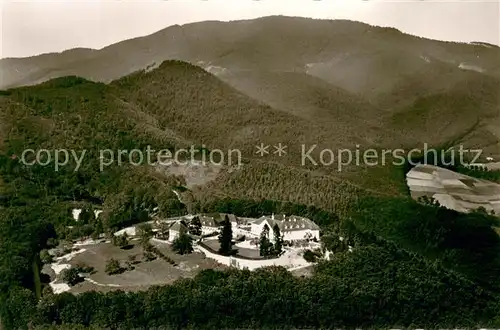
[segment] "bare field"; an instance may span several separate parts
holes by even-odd
[[[222,168],[222,166],[216,165],[209,162],[203,163],[200,161],[186,161],[186,164],[180,164],[174,163],[170,166],[166,166],[156,165],[156,170],[159,172],[164,173],[168,175],[176,175],[184,177],[186,181],[186,187],[190,189],[196,186],[202,186],[216,179],[218,175]]]

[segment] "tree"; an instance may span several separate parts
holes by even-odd
[[[76,268],[70,268],[64,270],[61,275],[61,279],[68,284],[68,285],[73,286],[82,281],[82,279],[79,274],[79,270]]]
[[[142,223],[137,226],[138,236],[139,234],[141,244],[146,244],[144,243],[149,242],[150,239],[153,235],[152,227],[151,224],[147,223]]]
[[[168,223],[164,222],[160,222],[157,227],[158,229],[158,230],[157,234],[160,239],[167,240],[169,236],[169,229],[170,227]]]
[[[177,253],[182,255],[184,254],[188,254],[193,252],[192,239],[187,233],[183,232],[181,232],[178,236],[173,242],[172,245],[172,249]]]
[[[91,237],[91,239],[95,241],[99,239],[100,235],[99,232],[98,232],[94,230],[94,232],[92,232]]]
[[[92,237],[98,238],[101,233],[103,233],[104,229],[103,221],[99,218],[97,219],[96,219],[93,225],[93,229],[94,229]]]
[[[274,244],[273,253],[275,256],[279,256],[282,254],[283,244],[283,238],[280,232],[280,230],[278,226],[278,224],[275,224],[273,228],[274,240]]]
[[[75,269],[77,269],[79,273],[93,273],[94,271],[94,267],[88,265],[84,263],[78,263],[75,267]]]
[[[477,208],[472,211],[482,215],[488,215],[488,213],[486,209],[482,206],[481,206]]]
[[[127,270],[132,270],[134,269],[135,257],[137,256],[133,255],[129,255],[126,262],[125,262]]]
[[[44,298],[54,294],[53,290],[51,286],[47,284],[48,285],[44,285],[42,291],[42,297],[44,297]]]
[[[51,248],[55,248],[58,244],[58,240],[55,238],[52,237],[47,240],[47,247]]]
[[[47,249],[44,249],[40,251],[40,259],[43,264],[50,264],[53,260],[53,259],[52,255],[49,254]]]
[[[126,232],[121,235],[113,236],[112,240],[114,245],[119,247],[123,249],[124,248],[128,246],[129,246],[129,237],[127,233]]]
[[[261,233],[259,242],[260,256],[266,257],[270,255],[272,251],[271,252],[273,245],[270,241],[269,238],[269,228],[267,224],[265,224]]]
[[[110,275],[117,274],[123,272],[123,269],[120,264],[118,260],[111,258],[113,259],[108,260],[106,264],[105,269],[106,274]]]
[[[201,236],[202,234],[202,225],[199,216],[195,216],[191,221],[189,227],[189,232],[192,234],[197,236]]]
[[[224,255],[228,255],[231,253],[232,249],[232,231],[231,224],[227,215],[224,217],[223,227],[219,236],[219,240],[220,244],[219,253],[223,254]]]
[[[303,258],[308,262],[312,263],[317,261],[318,255],[314,252],[308,249],[309,250],[304,251]]]
[[[89,224],[94,222],[95,218],[94,212],[93,212],[91,208],[87,207],[84,207],[78,217],[78,222],[82,224]]]

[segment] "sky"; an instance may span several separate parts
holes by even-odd
[[[381,26],[391,26],[408,33],[433,39],[455,41],[481,41],[500,45],[500,0],[479,1],[471,0],[440,1],[422,0],[399,1],[387,0],[233,0],[85,0],[54,0],[50,1],[38,0],[0,0],[0,58],[11,57],[25,57],[50,52],[58,52],[75,47],[100,48],[122,40],[150,34],[174,24],[182,24],[206,20],[227,20],[247,19],[272,15],[302,16],[306,17],[336,19],[349,19]]]

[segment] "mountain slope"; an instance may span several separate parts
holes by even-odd
[[[32,83],[60,75],[77,75],[102,81],[110,81],[155,62],[161,62],[166,59],[179,59],[195,63],[199,61],[235,70],[244,69],[277,70],[281,71],[306,70],[309,64],[312,71],[330,66],[330,70],[322,70],[327,80],[339,81],[339,73],[348,72],[347,76],[340,80],[346,89],[352,84],[356,71],[359,78],[373,77],[374,81],[389,80],[397,73],[417,72],[426,63],[421,57],[435,59],[458,66],[462,64],[471,67],[480,67],[486,74],[498,76],[500,72],[500,65],[497,60],[500,52],[499,48],[477,44],[469,45],[434,41],[403,34],[394,29],[374,27],[363,23],[340,20],[321,20],[293,17],[272,16],[251,20],[224,22],[212,21],[188,24],[181,26],[175,25],[148,36],[128,40],[97,50],[73,50],[68,53],[42,55],[28,59],[6,59],[0,61],[3,79],[1,87]],[[362,90],[375,87],[369,82]],[[38,67],[39,74],[33,76],[34,67]],[[389,65],[390,71],[384,70],[384,65]],[[11,67],[16,71],[5,74]]]
[[[387,148],[417,146],[425,142],[432,145],[445,145],[460,138],[466,144],[491,146],[487,151],[493,156],[499,156],[497,147],[499,132],[495,125],[498,121],[499,99],[494,97],[500,76],[500,48],[479,43],[465,44],[435,41],[404,34],[392,28],[374,27],[363,23],[341,20],[320,20],[292,17],[271,16],[252,20],[225,22],[212,21],[172,26],[148,36],[127,40],[98,50],[78,49],[56,54],[47,54],[31,58],[0,60],[1,87],[38,83],[54,77],[73,75],[96,81],[109,82],[134,72],[156,67],[166,59],[179,59],[203,67],[243,93],[284,113],[336,131],[315,141],[333,147],[359,143],[367,147],[375,145]],[[422,110],[422,104],[431,104],[435,101],[439,104],[433,109]],[[248,128],[243,132],[233,132],[242,140],[249,134]],[[296,129],[298,133],[311,129],[304,126]],[[487,101],[480,101],[487,89]],[[283,116],[279,120],[290,121]],[[193,130],[189,125],[183,129]]]
[[[103,198],[105,203],[116,204],[115,188],[128,182],[127,178],[140,171],[158,173],[149,166],[116,166],[117,150],[145,149],[149,144],[153,150],[188,148],[192,145],[210,150],[219,149],[227,156],[232,149],[241,150],[243,166],[238,172],[226,167],[211,185],[195,189],[194,193],[199,199],[220,195],[238,198],[270,198],[322,205],[329,209],[347,208],[350,200],[368,188],[347,181],[334,165],[316,168],[301,165],[301,145],[320,145],[311,155],[317,159],[322,148],[350,148],[356,144],[371,145],[356,132],[362,130],[363,124],[359,127],[334,127],[296,117],[255,101],[200,68],[184,62],[168,61],[149,72],[140,72],[117,80],[108,85],[90,82],[78,77],[59,78],[39,85],[9,90],[0,97],[2,107],[3,156],[20,155],[27,148],[65,149],[79,151],[88,150],[85,164],[75,175],[83,175],[84,196]],[[108,169],[113,172],[109,180],[101,180],[102,174],[99,170],[99,149],[109,149],[115,151],[115,163]],[[272,154],[274,145],[279,143],[287,145],[287,154],[281,157]],[[262,157],[254,153],[260,142],[270,146],[270,154]],[[53,167],[45,167],[48,177],[59,181],[65,188],[64,178],[53,172]],[[149,174],[153,178],[159,174]]]

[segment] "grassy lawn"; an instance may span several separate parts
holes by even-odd
[[[146,289],[153,285],[161,285],[171,283],[180,278],[192,278],[201,270],[211,268],[221,268],[225,267],[199,253],[194,253],[187,255],[178,255],[171,250],[168,244],[160,243],[154,243],[164,254],[174,259],[178,266],[173,266],[167,262],[159,258],[151,261],[142,261],[142,249],[138,244],[133,241],[134,245],[131,249],[123,250],[109,243],[103,243],[96,245],[82,246],[87,250],[75,256],[69,263],[74,266],[82,263],[95,268],[95,273],[89,276],[89,280],[80,283],[71,288],[71,292],[76,293],[92,290],[101,291],[109,291],[118,289],[128,291],[137,291]],[[123,267],[131,254],[135,255],[138,263],[133,266],[134,270],[128,270],[120,274],[112,275],[107,275],[105,272],[106,261],[112,258],[119,260]]]
[[[238,247],[233,245],[233,249],[237,250],[237,252],[236,256],[240,256],[254,258],[261,258],[259,249],[251,249]],[[218,251],[220,247],[220,242],[216,239],[212,239],[210,240],[204,240],[203,243],[211,248],[216,251]]]

